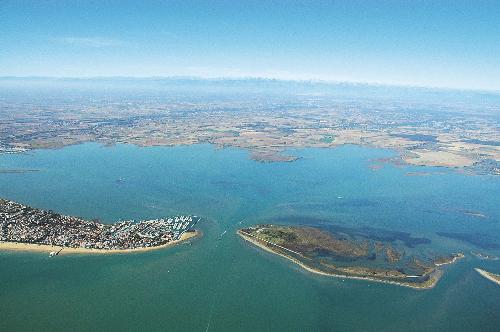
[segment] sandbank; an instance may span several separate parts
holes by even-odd
[[[483,270],[479,268],[475,268],[475,269],[480,275],[489,280],[499,285],[500,285],[500,275],[494,274],[490,272]]]

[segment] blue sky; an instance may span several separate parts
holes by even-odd
[[[355,1],[188,1],[44,1],[0,0],[0,76],[189,76],[212,77],[269,77],[285,79],[313,79],[445,87],[500,90],[500,1],[461,0],[447,1]]]

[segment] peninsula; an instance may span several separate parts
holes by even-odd
[[[500,285],[500,274],[495,274],[484,270],[479,268],[475,268],[475,269],[480,275],[489,280],[499,285]]]
[[[156,249],[174,244],[198,234],[193,228],[199,218],[195,216],[179,216],[163,219],[144,220],[137,222],[132,220],[119,222],[112,224],[105,224],[95,221],[88,221],[77,217],[61,215],[52,211],[41,210],[4,199],[0,199],[0,249],[18,250],[51,251],[51,255],[57,254],[61,251],[73,253],[114,253]]]
[[[439,266],[451,264],[464,257],[460,252],[444,256],[439,256],[430,260],[425,258],[406,255],[403,250],[398,250],[390,243],[374,242],[365,240],[360,242],[347,234],[336,234],[316,227],[269,225],[257,225],[238,230],[238,234],[247,241],[265,250],[289,259],[308,271],[318,274],[343,278],[358,279],[392,284],[419,289],[429,289],[436,285],[443,273]]]

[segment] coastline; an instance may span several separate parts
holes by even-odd
[[[0,241],[0,251],[18,251],[31,252],[46,253],[48,254],[55,251],[61,250],[57,255],[80,254],[112,254],[129,253],[142,252],[161,249],[173,246],[181,243],[189,239],[201,236],[201,233],[198,229],[193,232],[184,232],[179,240],[175,240],[159,246],[128,249],[101,249],[79,248],[64,247],[41,244]]]
[[[391,144],[387,145],[383,140],[368,136],[364,137],[366,141],[360,140],[357,133],[353,138],[351,133],[345,133],[343,139],[336,142],[325,144],[321,143],[288,145],[289,146],[267,146],[264,150],[256,148],[248,142],[242,145],[234,145],[225,140],[226,137],[221,137],[222,141],[216,141],[209,143],[217,148],[222,148],[229,147],[242,149],[248,152],[251,160],[267,163],[268,162],[293,162],[302,158],[301,157],[287,154],[288,149],[324,148],[331,149],[346,145],[352,145],[365,148],[386,149],[393,151],[400,159],[403,165],[410,166],[441,167],[452,170],[459,171],[468,170],[472,173],[463,172],[467,175],[475,174],[472,168],[477,161],[472,155],[465,153],[459,153],[453,149],[438,150],[434,151],[426,150],[418,150],[406,151],[396,147]],[[102,142],[95,138],[91,138],[61,143],[51,143],[26,147],[25,150],[12,152],[4,152],[0,151],[0,154],[9,154],[28,153],[35,150],[56,150],[71,146],[79,145],[89,143],[97,143],[107,147],[119,144],[128,144],[140,147],[160,146],[165,147],[188,146],[207,143],[193,138],[188,138],[178,141],[163,140],[158,142],[125,140],[120,142],[113,142],[106,141]],[[422,176],[435,175],[440,173],[411,172],[407,172],[406,176]],[[500,174],[492,170],[489,174],[494,175]],[[403,140],[402,144],[409,143]],[[27,170],[30,171],[39,171],[37,170]],[[496,156],[492,156],[495,160]]]
[[[293,262],[309,272],[320,275],[338,278],[352,279],[357,280],[362,280],[396,285],[409,288],[421,290],[426,289],[430,289],[434,287],[440,279],[442,275],[442,271],[438,269],[431,273],[437,274],[430,284],[414,285],[408,283],[389,280],[384,280],[375,278],[358,276],[354,276],[330,273],[325,272],[317,269],[312,268],[292,257],[276,252],[259,242],[253,237],[238,230],[237,234],[245,240],[262,249],[273,254],[283,257]]]
[[[453,258],[453,259],[447,262],[439,263],[434,263],[435,266],[442,266],[446,265],[453,264],[457,261],[466,257],[465,256],[463,253],[457,253]]]
[[[497,275],[492,273],[481,269],[479,268],[475,268],[475,271],[479,273],[480,275],[489,280],[497,284],[498,285],[500,285],[500,280],[497,279],[492,276],[493,275],[499,276]]]

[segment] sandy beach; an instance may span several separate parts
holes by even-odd
[[[430,289],[434,287],[437,283],[442,275],[442,270],[435,270],[433,279],[431,283],[427,284],[415,284],[386,280],[379,279],[368,277],[354,276],[338,274],[328,273],[322,271],[317,269],[312,268],[306,265],[298,260],[293,258],[274,251],[269,248],[250,236],[238,230],[237,232],[242,238],[260,248],[266,251],[285,258],[293,262],[309,272],[325,276],[340,278],[360,280],[364,280],[382,283],[390,284],[422,290],[423,289]]]
[[[499,285],[500,285],[500,275],[494,274],[490,272],[477,268],[474,269],[480,274],[480,275],[489,280]]]
[[[110,254],[131,253],[148,251],[161,249],[173,246],[187,240],[201,235],[200,231],[196,231],[192,232],[184,232],[179,240],[172,241],[163,245],[159,246],[130,249],[113,249],[109,250],[105,249],[73,248],[38,244],[33,244],[13,242],[0,242],[0,251],[16,251],[37,252],[44,253],[57,252],[62,249],[58,255],[73,254]]]

